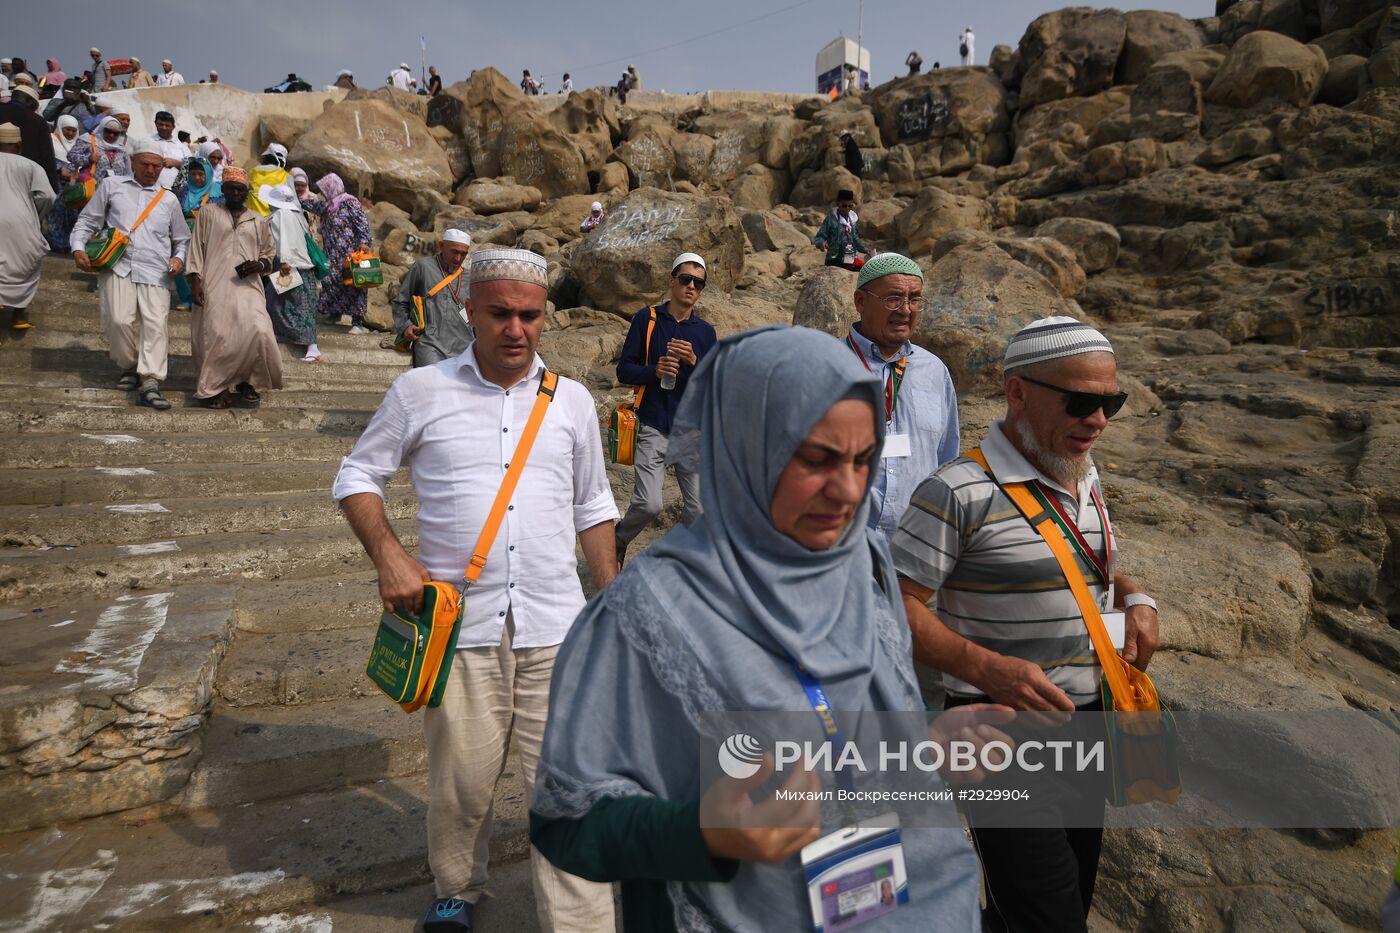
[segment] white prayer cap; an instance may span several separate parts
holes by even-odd
[[[603,207],[601,202],[595,200],[592,202],[590,210],[594,212],[602,211]]]
[[[112,100],[106,95],[98,95],[95,101],[95,106],[104,109],[111,109],[113,105]]]
[[[39,100],[38,93],[29,84],[17,83],[11,87],[11,95],[18,93],[29,97],[37,102]]]
[[[686,252],[677,256],[673,262],[671,269],[672,272],[682,264],[689,263],[699,265],[703,270],[707,268],[705,261],[700,255],[692,252]]]
[[[337,77],[346,76],[353,76],[352,70],[347,69],[341,69],[338,73]]]
[[[97,47],[93,47],[89,49],[89,54],[100,54],[100,49],[96,48]],[[10,61],[9,59],[5,59],[6,63]]]
[[[265,203],[274,208],[298,211],[302,210],[300,203],[294,192],[288,185],[284,184],[273,186],[264,184],[259,187],[258,198]]]
[[[1108,340],[1096,328],[1067,316],[1051,316],[1034,321],[1016,333],[1009,342],[1002,367],[1007,370],[1036,363],[1092,352],[1114,352]]]
[[[410,66],[406,63],[401,63],[399,67],[405,70],[409,70]]]
[[[209,73],[211,75],[209,76],[217,77],[219,74],[217,70],[211,69]]]
[[[163,156],[163,150],[154,138],[145,137],[135,141],[132,146],[131,154],[134,156],[142,154],[152,154]]]
[[[173,64],[173,63],[170,59],[166,58],[167,59],[162,59],[161,63],[164,64]]]
[[[0,124],[0,144],[17,144],[21,142],[22,138],[22,134],[20,128],[13,124]]]
[[[442,242],[456,243],[469,246],[471,243],[471,238],[466,232],[455,228],[449,228],[443,234],[441,238]]]
[[[0,58],[0,65],[8,65],[12,64],[12,58]]]
[[[470,278],[473,285],[489,281],[500,280],[520,281],[548,288],[548,267],[544,258],[529,250],[509,248],[480,249],[470,256]]]

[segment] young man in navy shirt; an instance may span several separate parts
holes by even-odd
[[[673,420],[690,376],[700,359],[717,344],[714,327],[694,313],[694,306],[706,285],[706,265],[702,256],[689,252],[678,255],[671,265],[670,300],[654,308],[643,308],[634,317],[616,369],[618,381],[645,389],[637,413],[638,425],[634,461],[634,491],[626,514],[616,528],[618,565],[622,564],[629,543],[660,514],[663,506],[662,488],[669,438]],[[683,498],[682,522],[688,525],[701,513],[698,474],[676,467],[676,474]],[[648,323],[654,321],[649,346],[647,342]]]

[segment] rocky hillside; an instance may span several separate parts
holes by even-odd
[[[975,439],[999,412],[999,362],[1007,335],[1035,317],[1058,312],[1096,319],[1116,343],[1131,404],[1105,437],[1099,456],[1122,531],[1125,567],[1161,599],[1166,650],[1153,667],[1166,696],[1179,707],[1396,709],[1400,702],[1400,616],[1395,545],[1400,538],[1400,338],[1400,8],[1371,0],[1220,0],[1217,17],[1191,21],[1168,13],[1069,8],[1036,18],[1016,48],[996,47],[990,64],[894,80],[855,98],[755,101],[742,109],[625,106],[591,91],[546,111],[489,68],[430,103],[383,91],[352,95],[294,141],[293,161],[340,172],[378,202],[372,215],[395,276],[451,225],[467,228],[478,243],[520,244],[549,257],[555,318],[577,355],[551,360],[595,389],[602,411],[619,393],[611,369],[629,313],[662,293],[666,261],[684,248],[703,252],[713,263],[702,310],[724,330],[788,320],[841,333],[850,319],[850,274],[824,268],[810,238],[839,188],[856,189],[865,233],[880,247],[905,251],[925,266],[932,305],[919,340],[949,364],[963,394],[966,435]],[[1111,833],[1098,909],[1124,929],[1373,929],[1395,852],[1385,834],[1347,837],[1343,845],[1280,833],[1158,833]],[[321,129],[354,122],[384,146],[382,158],[335,148]],[[849,130],[863,149],[862,179],[843,169],[838,137]],[[576,228],[595,195],[609,208],[608,222],[585,239]],[[410,124],[440,145],[394,149]]]

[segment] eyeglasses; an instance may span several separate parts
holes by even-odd
[[[682,273],[675,276],[677,282],[684,286],[692,286],[698,290],[703,290],[706,285],[706,278],[698,277],[688,273]]]
[[[921,296],[903,296],[894,294],[886,296],[876,295],[872,292],[866,291],[868,295],[881,303],[887,311],[894,312],[906,306],[917,312],[925,311],[929,305],[929,301]]]
[[[1089,417],[1102,408],[1106,418],[1111,418],[1119,412],[1128,399],[1127,392],[1107,393],[1093,393],[1071,390],[1025,376],[1017,376],[1024,381],[1059,392],[1065,396],[1065,410],[1067,415],[1077,418]]]

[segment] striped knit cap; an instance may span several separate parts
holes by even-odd
[[[1009,342],[1002,367],[1007,370],[1036,363],[1092,352],[1113,352],[1112,346],[1100,332],[1089,325],[1067,316],[1053,316],[1034,321],[1015,334]]]

